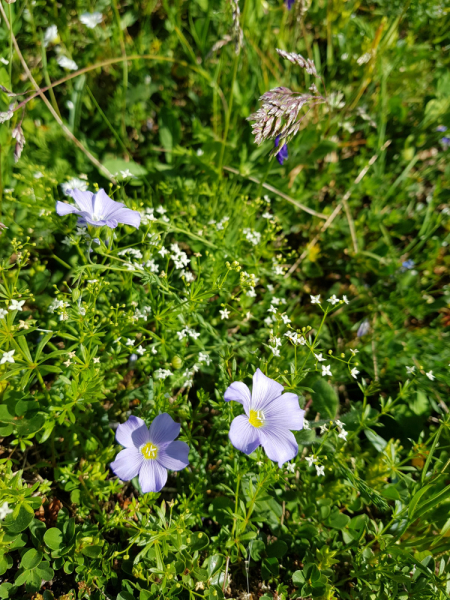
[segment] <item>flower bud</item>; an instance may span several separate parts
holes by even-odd
[[[179,369],[181,368],[183,363],[182,359],[178,356],[174,356],[172,360],[172,365],[174,369]]]
[[[73,302],[75,302],[80,298],[81,294],[80,290],[77,288],[72,290],[72,298]]]

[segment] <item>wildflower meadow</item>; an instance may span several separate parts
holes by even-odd
[[[231,599],[242,600],[442,600],[450,597],[450,63],[449,4],[439,0],[60,0],[0,0],[0,599],[73,600]]]

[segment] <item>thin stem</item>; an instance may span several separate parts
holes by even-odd
[[[87,157],[99,170],[107,178],[114,183],[116,182],[113,176],[83,145],[72,133],[66,126],[38,85],[33,76],[20,50],[20,48],[13,33],[11,25],[4,10],[2,3],[0,1],[0,11],[7,26],[10,31],[14,46],[27,76],[36,91],[42,99],[53,116],[62,129],[65,134]]]
[[[126,125],[125,121],[126,105],[126,93],[128,85],[128,70],[126,50],[123,32],[122,30],[120,16],[117,4],[117,0],[113,0],[113,6],[119,32],[119,39],[123,61],[123,98],[122,121],[122,135],[125,140],[126,136]]]
[[[234,90],[234,86],[236,78],[239,60],[239,53],[235,54],[232,79],[230,91],[230,95],[228,105],[228,109],[226,115],[225,128],[222,140],[222,144],[221,149],[218,167],[220,175],[222,172],[222,168],[225,150],[230,124],[232,108],[233,108]]]

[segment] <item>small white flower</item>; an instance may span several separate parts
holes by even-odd
[[[80,15],[80,22],[90,29],[94,29],[97,25],[101,23],[103,19],[103,15],[99,12],[89,13],[87,12]]]
[[[9,508],[7,501],[6,503],[5,501],[1,507],[0,505],[0,520],[4,519],[7,515],[13,512],[13,510]]]
[[[8,313],[8,311],[4,309],[0,309],[0,318],[5,318]]]
[[[66,359],[68,360],[63,363],[66,367],[70,367],[68,366],[72,365],[72,361],[70,359]]]
[[[433,373],[431,369],[430,371],[424,374],[432,381],[435,379],[435,375],[434,377]]]
[[[88,187],[88,183],[79,178],[74,177],[65,182],[61,184],[61,189],[65,195],[69,195],[69,192],[76,189],[82,191],[87,191]],[[84,233],[82,234],[78,233],[78,228],[77,231],[77,235],[85,235],[86,230],[84,227]]]
[[[312,305],[313,304],[320,304],[320,294],[315,296],[312,295],[310,296]]]
[[[346,441],[348,433],[346,430],[342,429],[338,435],[338,438],[340,438]]]
[[[315,465],[317,476],[323,476],[325,475],[324,470],[324,466],[316,465]]]
[[[277,311],[275,307],[271,305],[267,311],[268,312],[275,314],[277,313]]]
[[[3,57],[1,57],[0,60],[1,63],[5,65],[8,65],[9,63],[9,61]]]
[[[355,366],[351,371],[351,376],[356,379],[358,374],[360,373]]]
[[[406,366],[407,373],[409,374],[413,374],[415,371],[415,366]]]
[[[290,318],[286,315],[281,315],[281,317],[283,321],[284,324],[288,324],[292,322],[291,321]]]
[[[346,295],[343,295],[342,300],[345,304],[349,304],[349,301]]]
[[[317,462],[317,458],[313,455],[308,455],[310,456],[306,456],[305,459],[307,462],[309,467],[310,467]]]
[[[127,337],[126,344],[128,346],[132,346],[134,345],[134,341],[132,339],[128,338]]]
[[[325,424],[320,426],[320,433],[322,434],[328,431],[327,425]]]
[[[57,63],[63,68],[68,70],[72,70],[74,71],[78,69],[78,65],[71,59],[63,55],[61,55],[57,57]]]
[[[333,306],[338,303],[339,303],[339,299],[335,296],[337,295],[334,295],[326,301],[330,302]]]
[[[322,365],[322,376],[332,376],[331,367],[330,365]]]
[[[295,471],[295,463],[293,462],[289,462],[286,466],[287,471],[291,473],[294,473]]]
[[[21,311],[23,306],[25,303],[25,301],[24,300],[20,301],[13,299],[12,301],[11,299],[11,304],[8,308],[10,309],[8,310],[19,310]]]
[[[357,355],[355,354],[359,353],[359,350],[355,349],[350,349],[350,351],[353,355]]]
[[[145,348],[144,348],[141,346],[140,346],[136,349],[136,353],[142,356],[145,352]]]
[[[128,170],[130,169],[127,169],[123,171],[120,171],[120,175],[121,175],[123,179],[131,178],[135,178],[135,176]]]
[[[325,358],[324,360],[322,353],[318,354],[314,354],[314,355],[317,360],[317,361],[322,362],[326,360]]]
[[[219,311],[222,320],[227,319],[229,318],[230,312],[229,310],[225,309]]]
[[[345,427],[344,422],[343,424],[340,420],[336,420],[335,423],[336,426],[340,428],[344,428]]]
[[[310,430],[310,426],[308,421],[304,419],[303,424],[303,429],[306,430]]]
[[[15,350],[12,350],[8,352],[4,352],[2,357],[0,361],[0,364],[4,364],[7,362],[12,363],[16,362],[15,361],[13,357]]]
[[[100,357],[94,357],[93,359],[93,363],[96,364],[100,363]]]
[[[50,25],[46,30],[44,34],[44,47],[47,48],[50,44],[54,44],[58,42],[59,38],[57,26],[55,25]]]
[[[271,347],[272,353],[273,351],[273,356],[278,357],[280,357],[280,353],[279,349],[278,349],[275,347]]]
[[[262,218],[269,219],[270,219],[274,216],[271,213],[267,212],[266,212],[262,214]]]
[[[254,316],[252,314],[249,310],[246,314],[246,319],[249,320]]]

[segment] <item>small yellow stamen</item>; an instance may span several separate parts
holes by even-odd
[[[156,459],[157,457],[158,452],[158,448],[154,445],[152,443],[148,442],[148,443],[141,447],[141,452],[143,456],[147,459]]]
[[[264,420],[262,411],[260,411],[250,410],[250,412],[249,423],[253,426],[257,428],[258,428],[264,425]]]

